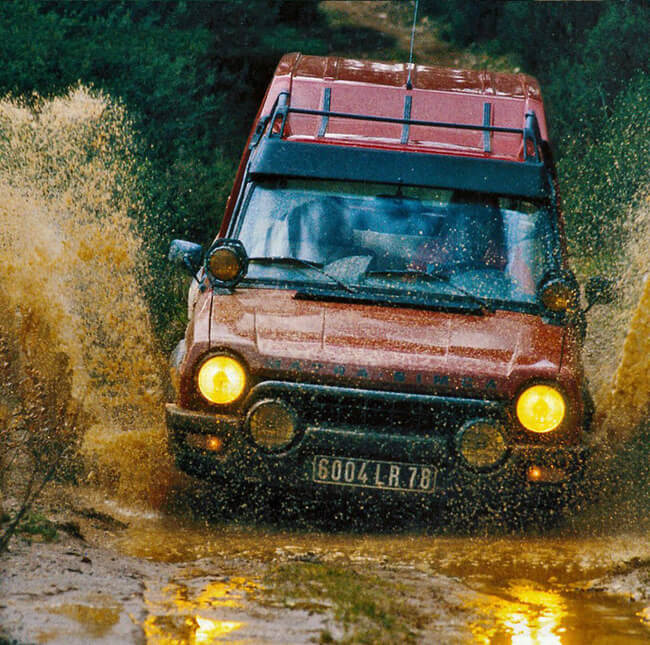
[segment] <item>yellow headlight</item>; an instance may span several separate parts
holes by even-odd
[[[246,384],[246,373],[242,365],[235,359],[229,356],[221,355],[208,358],[200,367],[197,381],[199,391],[208,402],[219,404],[229,404],[236,400],[244,391]]]
[[[563,420],[566,412],[566,405],[562,394],[553,387],[541,384],[532,386],[524,391],[517,400],[516,409],[517,416],[522,425],[528,430],[539,433],[549,432],[557,428]]]

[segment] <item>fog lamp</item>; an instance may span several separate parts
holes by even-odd
[[[543,282],[540,292],[540,298],[544,307],[551,311],[556,312],[566,311],[576,306],[578,297],[577,289],[573,282],[563,277],[556,277]]]
[[[566,410],[566,405],[562,394],[556,389],[550,386],[538,384],[528,388],[519,396],[516,406],[516,414],[523,427],[533,432],[542,433],[553,431],[560,425],[564,418]]]
[[[268,450],[279,450],[289,445],[294,439],[296,432],[296,415],[292,408],[282,401],[269,399],[257,402],[250,410],[247,420],[248,427],[251,437],[256,444]]]
[[[239,259],[233,250],[227,247],[223,247],[215,250],[208,258],[208,267],[212,275],[220,280],[225,282],[235,279],[240,270],[241,266]]]
[[[504,457],[507,451],[507,445],[501,429],[497,423],[489,420],[476,420],[468,423],[460,430],[457,436],[457,447],[459,452],[468,464],[474,468],[479,469],[489,468],[499,463]]]
[[[226,405],[233,402],[241,396],[246,386],[246,373],[241,363],[232,357],[225,355],[217,355],[209,358],[201,365],[197,378],[197,386],[203,397],[210,403]]]
[[[205,267],[209,280],[213,286],[232,288],[245,276],[248,265],[248,258],[245,250],[241,242],[235,239],[220,239],[215,241],[211,248],[207,252],[205,260]]]
[[[560,483],[566,481],[568,478],[568,473],[564,469],[557,467],[536,465],[538,466],[530,466],[527,471],[527,481],[534,483],[538,482],[543,483]]]

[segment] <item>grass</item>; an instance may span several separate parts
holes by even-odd
[[[19,521],[14,532],[29,541],[33,541],[53,542],[57,537],[57,529],[56,525],[39,512],[32,511],[25,514]],[[0,524],[16,521],[16,516],[9,513],[3,513],[0,519]]]
[[[329,564],[300,562],[279,565],[268,574],[264,581],[267,597],[272,604],[320,613],[331,611],[344,630],[344,637],[338,642],[328,630],[321,633],[321,643],[365,643],[369,644],[412,643],[417,641],[418,630],[423,626],[425,618],[419,611],[403,599],[406,590],[398,583],[388,583],[383,577],[363,573],[348,566],[338,566]]]
[[[57,529],[54,523],[53,523],[44,516],[37,512],[33,512],[26,515],[18,527],[18,533],[30,537],[40,539],[47,542],[53,541],[57,536]]]

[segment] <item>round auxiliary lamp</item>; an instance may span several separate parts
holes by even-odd
[[[546,274],[539,284],[538,289],[539,300],[547,310],[556,313],[565,313],[569,311],[579,309],[579,288],[574,276],[568,272],[555,272]]]
[[[204,263],[205,271],[211,286],[232,289],[245,277],[248,267],[248,256],[242,243],[238,239],[217,239],[206,252]]]

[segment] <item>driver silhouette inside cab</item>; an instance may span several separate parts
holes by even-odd
[[[436,234],[424,241],[407,268],[432,273],[446,273],[460,270],[487,269],[503,270],[507,262],[503,221],[496,196],[485,193],[458,190],[453,193],[447,205],[445,216],[441,218]]]
[[[324,264],[330,260],[333,252],[340,240],[337,234],[343,224],[342,205],[337,197],[324,196],[320,198],[308,201],[293,209],[288,218],[288,232],[289,254],[294,257],[320,264]]]
[[[345,201],[339,197],[327,195],[306,202],[292,210],[288,218],[288,236],[289,254],[293,257],[312,262],[321,265],[325,265],[338,259],[363,252],[358,247],[354,245],[352,229],[350,222],[352,214],[346,206]]]

